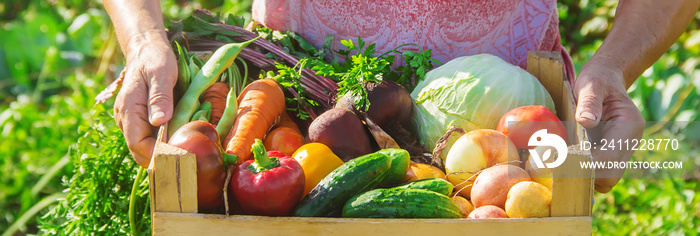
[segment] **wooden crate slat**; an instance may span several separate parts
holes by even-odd
[[[590,161],[590,153],[582,152],[578,145],[569,147],[569,153],[564,163],[560,166],[554,169],[554,177],[552,185],[553,190],[552,194],[551,217],[577,216],[590,216],[591,214],[593,191],[593,170],[581,168],[579,162]]]
[[[152,182],[151,187],[152,208],[157,212],[168,212],[195,213],[198,211],[197,200],[197,192],[196,159],[195,155],[184,150],[167,144],[162,142],[157,142],[149,171],[149,180]]]
[[[528,71],[540,80],[554,100],[558,117],[564,121],[569,121],[566,126],[569,143],[574,145],[569,147],[569,153],[564,163],[560,166],[553,169],[553,174],[551,216],[555,217],[568,216],[590,216],[591,212],[593,189],[593,171],[588,169],[581,169],[579,162],[592,160],[590,152],[581,151],[578,145],[580,140],[585,140],[585,130],[575,122],[575,113],[576,105],[569,82],[565,78],[563,70],[563,61],[559,52],[531,52],[528,56]]]
[[[197,172],[196,165],[197,167],[196,157],[193,153],[191,156],[186,156],[180,157],[180,166],[179,170],[180,190],[181,188],[180,196],[180,200],[181,208],[183,213],[194,213],[198,212],[197,187]]]
[[[528,54],[527,71],[536,77],[549,93],[553,100],[558,114],[563,110],[562,102],[560,98],[564,97],[565,91],[562,90],[564,81],[563,66],[563,61],[559,52],[551,52],[539,51],[537,52],[532,52]]]
[[[221,215],[193,214],[167,213],[156,212],[153,218],[154,224],[153,233],[159,235],[227,235],[231,234],[242,235],[383,235],[517,235],[525,236],[530,235],[536,236],[547,235],[590,235],[591,229],[591,217],[571,217],[516,219],[483,219],[479,220],[457,219],[372,219],[293,217],[239,216],[232,216],[228,217]]]

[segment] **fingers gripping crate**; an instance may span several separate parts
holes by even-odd
[[[153,235],[214,235],[235,233],[241,235],[368,235],[383,233],[393,235],[442,235],[463,233],[482,234],[507,234],[530,235],[554,234],[561,235],[591,235],[591,212],[593,188],[593,171],[580,168],[578,162],[592,159],[589,152],[581,152],[577,145],[570,146],[567,158],[563,165],[554,170],[551,210],[551,217],[523,219],[367,219],[292,217],[274,217],[239,215],[229,216],[197,213],[196,161],[194,155],[183,150],[164,143],[166,129],[162,129],[148,170],[150,185]],[[571,85],[564,79],[562,58],[558,52],[530,52],[528,59],[528,71],[540,80],[554,100],[559,118],[563,121],[574,121],[575,101],[571,92]],[[577,124],[576,127],[567,127],[568,137],[575,144],[586,139],[584,129]]]

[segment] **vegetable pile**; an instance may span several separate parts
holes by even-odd
[[[195,154],[197,161],[199,211],[209,213],[224,213],[277,216],[327,217],[431,218],[498,217],[502,216],[537,217],[548,215],[551,196],[551,178],[538,169],[522,165],[519,150],[528,146],[515,146],[508,133],[533,134],[517,125],[511,126],[512,121],[546,120],[557,122],[551,97],[532,75],[491,55],[481,55],[459,58],[443,64],[430,58],[432,53],[414,44],[406,44],[386,52],[377,53],[374,45],[361,40],[340,40],[345,49],[332,51],[333,37],[329,36],[322,48],[316,48],[294,32],[283,33],[252,24],[244,29],[241,18],[214,15],[206,11],[197,11],[188,19],[170,24],[169,35],[178,55],[179,75],[175,93],[179,95],[172,120],[168,124],[169,143]],[[503,169],[510,166],[521,169],[522,178],[503,181]],[[544,105],[533,109],[519,109],[506,116],[509,110],[529,105]],[[536,202],[539,208],[533,210],[522,204]],[[498,211],[480,209],[482,205],[495,206]],[[453,132],[461,132],[461,138],[449,138]],[[510,194],[509,189],[517,185],[517,191]],[[540,187],[544,183],[550,178],[549,187]],[[519,182],[533,182],[518,186]]]

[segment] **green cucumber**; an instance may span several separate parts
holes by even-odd
[[[353,196],[372,189],[378,185],[386,175],[391,165],[391,158],[385,154],[379,153],[373,153],[350,160],[339,167],[323,178],[315,188],[298,203],[292,214],[295,216],[316,217],[327,216],[339,216],[342,211],[343,205]]]
[[[385,186],[390,186],[395,185],[401,182],[406,174],[410,164],[410,155],[407,151],[403,149],[393,148],[379,150],[375,153],[381,153],[386,155],[391,158],[391,165],[386,177],[380,182],[380,185]]]
[[[356,196],[350,199],[343,207],[342,212],[342,217],[363,218],[461,218],[462,213],[458,206],[447,196],[439,193],[424,189],[400,188],[392,188],[390,189],[375,189]]]
[[[438,178],[430,178],[428,179],[424,179],[412,182],[396,187],[394,188],[400,188],[404,189],[408,188],[415,189],[424,189],[436,192],[444,195],[449,197],[452,193],[454,188],[453,184],[448,181],[444,179]]]

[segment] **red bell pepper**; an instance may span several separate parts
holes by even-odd
[[[289,215],[291,211],[303,195],[305,180],[305,176],[301,166],[296,160],[280,152],[273,151],[267,152],[261,140],[256,139],[252,147],[252,152],[254,155],[254,160],[248,160],[239,165],[234,172],[230,189],[244,213],[257,215],[278,216]]]

